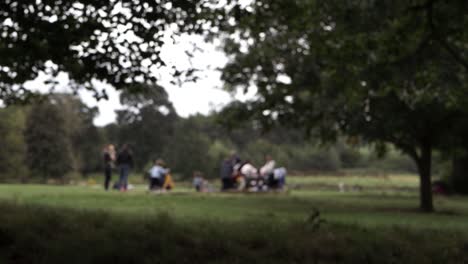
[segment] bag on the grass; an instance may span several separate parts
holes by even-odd
[[[175,186],[174,182],[172,178],[171,174],[167,173],[169,174],[166,174],[164,178],[163,189],[167,189],[170,190],[174,188]]]

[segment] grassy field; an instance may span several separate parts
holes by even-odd
[[[289,191],[283,193],[259,194],[215,193],[195,193],[189,187],[189,183],[179,183],[173,193],[159,194],[147,193],[145,185],[135,185],[135,189],[125,193],[113,191],[104,192],[100,185],[51,186],[41,185],[0,185],[0,200],[3,213],[0,219],[0,254],[4,252],[5,260],[17,263],[17,251],[29,252],[28,235],[37,240],[37,233],[61,230],[65,235],[50,238],[56,250],[64,250],[73,255],[75,251],[66,246],[84,240],[98,247],[102,243],[105,259],[109,260],[113,248],[126,241],[126,257],[119,260],[137,259],[136,263],[170,263],[184,263],[185,259],[179,259],[168,253],[194,255],[185,261],[236,263],[261,259],[266,263],[392,263],[400,262],[413,263],[449,263],[467,260],[466,250],[468,239],[468,198],[435,196],[436,214],[426,214],[418,212],[417,177],[413,175],[390,175],[381,177],[333,176],[293,177],[288,178]],[[53,263],[65,260],[53,254],[43,253],[41,241],[36,241],[32,254],[43,263]],[[97,261],[100,254],[88,254],[86,258],[76,258],[79,263]],[[157,253],[145,248],[148,243],[155,243],[161,252]],[[215,257],[211,259],[209,253],[191,252],[195,250],[212,252]],[[219,255],[208,247],[213,247],[226,253]],[[274,256],[278,250],[287,256]],[[252,250],[250,246],[256,247],[256,242],[261,250]],[[111,240],[112,236],[118,236],[120,241]],[[12,238],[11,233],[19,234],[18,238]],[[45,246],[48,252],[53,249]]]

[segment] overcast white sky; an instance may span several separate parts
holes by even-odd
[[[174,105],[178,114],[184,117],[197,113],[208,114],[211,109],[215,108],[217,109],[229,102],[232,98],[229,94],[221,89],[222,83],[220,79],[220,73],[216,69],[224,65],[227,60],[224,54],[220,51],[216,50],[214,45],[205,43],[200,37],[187,37],[180,40],[180,44],[166,44],[160,54],[168,65],[174,65],[180,68],[190,67],[190,62],[194,68],[203,70],[199,73],[201,79],[194,83],[192,82],[185,83],[181,86],[171,84],[172,77],[168,70],[164,68],[158,70],[159,80],[159,84],[163,86],[169,94],[169,98]],[[90,105],[98,105],[101,114],[96,118],[95,124],[101,126],[115,121],[115,110],[122,107],[119,102],[119,94],[110,87],[107,89],[109,96],[109,100],[97,102],[90,93],[82,92],[80,94],[84,101]],[[191,50],[190,42],[195,42],[203,51],[197,52],[193,58],[189,59],[184,50]]]
[[[216,70],[227,62],[227,59],[223,52],[216,49],[215,44],[207,43],[199,36],[187,36],[180,39],[179,43],[175,44],[166,44],[163,48],[161,55],[169,67],[173,65],[179,68],[193,67],[201,70],[199,73],[200,79],[196,82],[191,82],[185,83],[181,86],[171,84],[172,77],[167,69],[158,69],[157,73],[160,77],[159,84],[166,88],[170,99],[174,105],[178,114],[183,117],[198,113],[207,114],[214,109],[219,109],[233,99],[231,95],[221,89],[222,83],[220,79],[220,72]],[[79,95],[88,106],[97,106],[99,109],[99,115],[94,121],[95,125],[102,126],[114,122],[116,117],[115,110],[123,107],[119,101],[119,93],[114,90],[111,86],[107,86],[106,90],[109,96],[109,100],[103,100],[97,101],[93,96],[91,92],[85,91],[80,91]],[[26,84],[29,88],[42,91],[48,91],[43,83],[46,79],[46,75],[40,75],[37,79]],[[59,85],[57,86],[56,91],[69,91],[67,84],[68,79],[66,74],[60,74],[58,78]],[[193,58],[190,59],[183,51],[192,49],[191,43],[195,42],[201,50],[195,53]],[[255,92],[253,91],[246,95],[238,94],[234,97],[240,99],[251,98]],[[98,83],[97,87],[104,87],[104,84]]]

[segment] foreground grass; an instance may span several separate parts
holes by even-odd
[[[436,197],[435,203],[438,212],[434,214],[422,214],[417,211],[417,179],[409,174],[380,178],[326,177],[295,177],[289,179],[289,183],[296,188],[287,193],[275,194],[222,194],[216,193],[198,194],[179,186],[175,193],[164,195],[147,194],[143,185],[127,193],[105,192],[98,186],[0,185],[0,263],[86,263],[90,262],[141,263],[236,263],[244,262],[277,263],[463,263],[468,261],[468,199],[460,197]],[[359,189],[348,188],[340,193],[336,185],[341,183],[351,187],[359,185]],[[318,209],[320,216],[315,215]]]
[[[468,260],[466,250],[467,237],[464,233],[431,231],[422,232],[403,228],[386,228],[370,229],[347,225],[324,223],[319,226],[314,219],[297,222],[293,221],[287,224],[276,224],[251,220],[233,223],[211,220],[199,221],[194,219],[188,224],[180,222],[165,214],[150,217],[144,216],[122,217],[112,214],[102,212],[62,209],[33,205],[23,205],[2,203],[0,219],[0,262],[5,263],[207,263],[296,263],[463,263]]]

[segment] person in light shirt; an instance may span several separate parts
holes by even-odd
[[[274,189],[283,189],[285,184],[285,180],[287,172],[285,168],[283,167],[276,168],[276,164],[272,157],[270,155],[266,155],[265,158],[265,165],[260,168],[260,176],[264,178],[268,183],[269,188]]]
[[[270,177],[273,173],[275,168],[275,162],[271,156],[270,155],[266,155],[265,158],[266,163],[260,169],[260,176],[266,178]]]
[[[163,185],[166,176],[169,172],[169,169],[164,168],[164,161],[160,159],[157,159],[154,166],[149,170],[150,182],[149,190],[153,190],[160,189]]]
[[[258,176],[258,172],[257,168],[256,168],[251,164],[249,160],[248,160],[241,166],[240,171],[241,175],[242,175],[248,178],[257,178]]]

